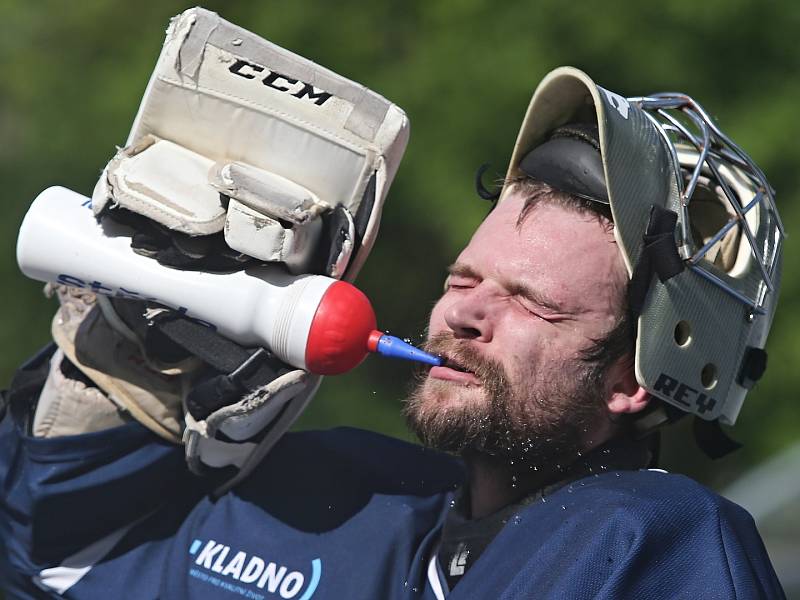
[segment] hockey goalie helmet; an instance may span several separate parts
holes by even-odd
[[[765,343],[775,310],[780,280],[783,229],[774,201],[774,193],[760,168],[716,126],[700,105],[684,94],[659,94],[628,99],[596,85],[584,72],[564,66],[548,74],[535,91],[516,142],[506,180],[525,175],[538,178],[556,188],[610,205],[616,238],[630,276],[629,307],[636,320],[635,374],[640,385],[653,395],[674,406],[708,421],[734,424],[745,396],[766,367]],[[575,159],[568,145],[577,142],[579,159],[589,161],[550,169],[538,155],[548,154],[552,164]],[[566,139],[591,129],[595,150],[584,141]],[[509,185],[501,191],[500,202],[509,192]]]

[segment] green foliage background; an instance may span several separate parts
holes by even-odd
[[[415,338],[422,335],[428,310],[440,291],[444,271],[488,209],[472,190],[475,166],[489,160],[498,175],[504,172],[520,121],[536,83],[549,69],[566,63],[582,68],[605,87],[626,95],[668,90],[686,91],[702,102],[724,128],[761,165],[778,191],[778,200],[789,234],[800,231],[798,200],[800,56],[795,44],[800,26],[800,3],[732,0],[680,0],[656,3],[465,0],[400,1],[314,0],[255,2],[214,0],[204,5],[234,22],[382,93],[408,111],[413,128],[410,145],[386,206],[381,236],[359,282],[374,302],[383,328]],[[0,180],[5,198],[0,243],[3,295],[0,329],[0,379],[7,383],[18,363],[46,341],[54,305],[42,296],[41,285],[22,278],[13,257],[16,232],[29,202],[45,187],[60,184],[89,195],[102,166],[125,139],[159,50],[168,18],[190,6],[178,1],[142,2],[87,0],[80,2],[0,0]],[[716,486],[794,441],[800,429],[800,410],[797,405],[800,311],[798,249],[793,237],[787,242],[782,302],[769,344],[770,366],[766,377],[749,397],[733,433],[746,448],[715,464],[693,450],[683,425],[667,435],[666,466]],[[409,439],[398,410],[411,373],[406,365],[371,359],[350,375],[328,379],[298,426],[327,427],[342,424],[366,427]]]

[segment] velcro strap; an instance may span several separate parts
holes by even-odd
[[[767,353],[764,349],[756,347],[748,347],[744,355],[737,380],[740,385],[747,389],[752,389],[756,383],[763,375],[767,367]]]
[[[677,222],[677,213],[653,204],[651,209],[649,222],[643,237],[643,246],[637,263],[634,268],[628,291],[628,304],[630,313],[636,317],[641,314],[653,274],[657,274],[662,283],[680,273],[686,267],[679,255],[675,241],[675,229]]]
[[[233,372],[249,359],[252,353],[248,351],[243,347],[219,334],[208,326],[188,318],[179,313],[172,311],[166,311],[153,318],[153,325],[170,339],[220,372]]]
[[[223,407],[240,401],[243,396],[278,377],[278,373],[273,367],[271,356],[261,347],[248,357],[242,364],[229,374],[222,374],[214,376],[198,384],[190,390],[186,398],[187,408],[194,418],[198,420],[206,419],[209,415]]]
[[[195,386],[186,397],[187,408],[195,419],[202,420],[222,407],[239,401],[244,395],[276,379],[285,366],[264,349],[260,348],[252,352],[219,334],[207,326],[174,312],[165,312],[153,318],[153,325],[169,339],[214,368],[218,373]]]
[[[742,447],[742,445],[731,438],[722,430],[718,420],[707,421],[695,416],[693,424],[693,432],[695,440],[699,447],[709,458],[716,459],[723,457],[732,452]]]

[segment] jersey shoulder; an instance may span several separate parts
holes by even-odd
[[[718,517],[751,520],[749,514],[742,508],[689,477],[657,470],[637,470],[605,473],[596,477],[591,476],[578,481],[571,486],[580,488],[587,502],[600,503],[612,510],[623,508],[628,512],[639,513],[644,517],[650,519],[657,515],[665,518],[679,513],[694,515],[699,518]]]
[[[572,493],[569,488],[559,490],[560,500],[574,508],[576,512],[585,512],[593,515],[594,529],[609,532],[628,540],[656,541],[664,547],[678,543],[687,553],[689,548],[701,552],[718,554],[723,563],[735,555],[751,554],[762,558],[768,563],[761,539],[751,515],[743,508],[686,476],[650,470],[612,472],[579,480],[571,485]]]
[[[468,576],[478,592],[475,597],[507,597],[481,587],[483,580],[492,575],[505,582],[511,598],[535,596],[553,598],[661,598],[706,597],[709,589],[718,590],[718,598],[782,598],[783,594],[752,519],[745,510],[685,476],[652,471],[620,471],[594,474],[569,483],[548,496],[535,500],[523,508],[501,532]]]

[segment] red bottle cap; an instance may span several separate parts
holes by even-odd
[[[371,334],[376,328],[376,319],[374,311],[368,298],[358,289],[347,282],[337,281],[330,286],[324,294],[317,309],[310,328],[305,354],[306,369],[314,374],[331,375],[344,373],[356,367],[368,354],[367,342]]]
[[[369,352],[377,352],[379,343],[381,338],[385,335],[383,331],[373,330],[369,335],[367,341],[367,348]]]

